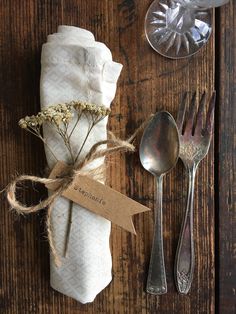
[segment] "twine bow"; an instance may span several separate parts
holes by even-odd
[[[69,167],[67,173],[64,173],[62,177],[54,179],[38,177],[39,176],[22,175],[14,179],[7,187],[7,198],[12,208],[14,208],[18,214],[27,214],[37,212],[47,207],[47,217],[46,221],[48,238],[50,249],[56,266],[60,266],[61,264],[60,258],[53,240],[53,233],[51,223],[51,214],[55,200],[62,195],[63,191],[70,187],[76,177],[81,173],[96,177],[96,171],[101,172],[100,166],[97,168],[91,171],[84,170],[87,165],[96,159],[110,155],[116,152],[132,152],[136,149],[132,143],[137,134],[143,126],[143,124],[128,140],[124,141],[115,137],[113,133],[109,132],[110,138],[107,140],[101,141],[92,146],[90,150],[83,160],[76,165]],[[24,181],[28,181],[41,183],[45,185],[52,183],[57,183],[57,188],[43,201],[35,205],[27,206],[18,201],[16,195],[16,185]],[[108,145],[108,147],[104,149],[100,147],[104,145]]]

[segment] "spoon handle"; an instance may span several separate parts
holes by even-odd
[[[163,244],[162,221],[162,201],[163,187],[162,189],[163,181],[163,175],[157,177],[157,201],[155,213],[155,219],[154,234],[151,255],[149,269],[147,283],[147,287],[146,289],[149,294],[159,295],[167,293],[167,288],[165,268],[164,259]]]
[[[194,269],[194,251],[193,228],[193,211],[194,189],[195,175],[196,169],[194,166],[192,169],[188,169],[189,173],[189,180],[188,197],[187,201],[185,217],[182,224],[180,236],[178,245],[177,249],[175,265],[175,272],[176,284],[178,292],[182,294],[187,294],[190,289],[193,277]]]

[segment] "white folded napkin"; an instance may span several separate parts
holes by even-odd
[[[102,43],[96,42],[92,33],[80,28],[69,26],[59,26],[57,33],[48,36],[47,43],[43,45],[41,59],[41,84],[40,88],[41,98],[41,108],[51,105],[79,100],[109,107],[115,95],[116,89],[116,84],[122,68],[121,64],[112,61],[111,51]],[[61,257],[62,267],[56,267],[51,257],[51,285],[54,289],[83,303],[92,302],[98,293],[111,282],[111,269],[112,265],[109,242],[110,229],[111,225],[109,221],[74,203],[71,230],[68,249],[66,258]],[[56,202],[52,215],[52,223],[54,239],[57,251],[62,256],[65,242],[68,219],[69,201],[61,196]],[[56,155],[62,160],[68,162],[69,157],[63,143],[56,132],[50,128],[44,127],[44,134]],[[94,127],[83,150],[82,155],[86,154],[94,143],[107,138],[106,128],[107,117]],[[87,122],[84,117],[75,130],[71,139],[73,148],[78,149],[83,141],[86,132]],[[50,168],[54,166],[55,160],[45,146],[47,160]],[[104,161],[102,159],[95,163],[97,167]]]

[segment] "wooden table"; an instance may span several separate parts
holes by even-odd
[[[27,114],[36,113],[39,109],[40,52],[47,35],[56,31],[58,25],[63,24],[79,26],[94,32],[97,40],[104,42],[110,47],[115,60],[121,62],[124,66],[119,82],[110,120],[110,129],[123,138],[130,135],[149,114],[164,108],[176,116],[179,100],[184,91],[208,91],[217,90],[215,136],[208,155],[201,164],[197,174],[194,217],[195,223],[196,262],[193,286],[188,296],[180,296],[174,287],[173,268],[175,253],[186,199],[187,179],[181,163],[166,177],[164,187],[164,242],[169,294],[158,297],[145,294],[145,287],[153,228],[153,214],[147,213],[135,217],[136,237],[114,226],[110,242],[113,256],[113,281],[96,299],[92,304],[83,305],[52,290],[49,283],[49,249],[45,238],[43,214],[33,215],[23,218],[9,212],[5,196],[1,194],[0,231],[0,312],[16,314],[47,313],[53,314],[92,313],[124,313],[212,313],[231,314],[236,312],[236,258],[235,163],[235,130],[236,112],[235,108],[236,94],[235,90],[236,76],[236,4],[234,0],[215,12],[216,27],[208,44],[196,55],[188,59],[173,61],[162,57],[152,50],[145,39],[143,26],[145,14],[151,0],[137,1],[133,0],[95,1],[70,0],[64,1],[50,0],[32,1],[2,0],[0,4],[0,154],[1,190],[9,182],[12,174],[21,173],[42,174],[45,164],[43,148],[37,140],[19,129],[16,122]],[[124,156],[117,156],[110,167],[110,183],[113,188],[152,208],[155,204],[155,188],[153,178],[141,168],[137,154]],[[29,198],[29,202],[39,200],[41,190]]]

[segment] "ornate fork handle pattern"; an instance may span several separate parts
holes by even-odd
[[[176,265],[175,269],[176,273],[176,283],[178,291],[183,294],[187,294],[190,288],[193,277],[194,267],[194,252],[193,229],[193,211],[194,191],[194,187],[196,167],[191,168],[193,169],[188,169],[189,175],[189,180],[188,197],[187,201],[185,217],[183,221],[176,256]]]

